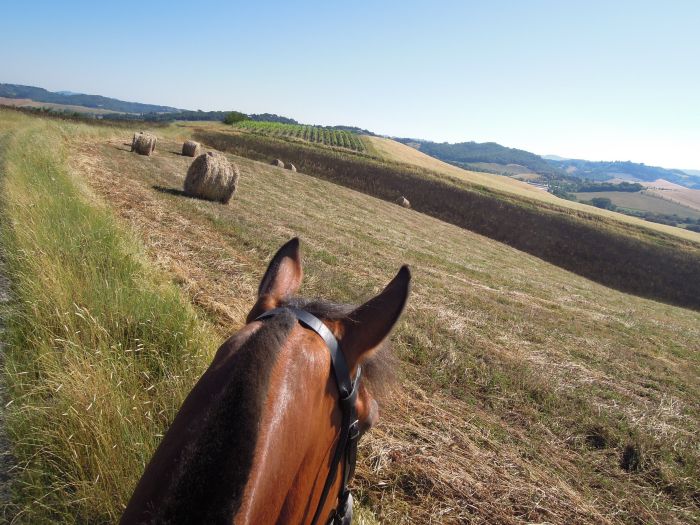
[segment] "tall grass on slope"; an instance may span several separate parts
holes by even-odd
[[[3,515],[15,523],[110,523],[116,520],[165,427],[206,362],[215,342],[174,287],[160,280],[148,266],[137,242],[118,228],[109,212],[89,201],[89,195],[66,170],[64,141],[57,123],[29,121],[9,132],[8,119],[0,120],[0,195],[2,199],[1,241],[5,247],[15,302],[8,324],[4,379],[13,402],[7,409],[8,430],[17,464],[14,474],[13,501]]]

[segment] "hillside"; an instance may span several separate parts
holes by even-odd
[[[17,502],[26,522],[113,522],[138,474],[138,463],[147,457],[182,393],[196,378],[213,348],[186,323],[182,341],[204,341],[202,352],[183,353],[170,346],[160,354],[153,335],[171,344],[167,331],[152,331],[150,318],[170,311],[182,323],[190,317],[172,302],[165,310],[151,299],[149,305],[130,314],[131,302],[104,300],[116,293],[142,294],[158,288],[167,298],[172,283],[209,323],[195,325],[218,340],[241,326],[271,252],[294,234],[302,237],[307,278],[303,294],[356,303],[374,293],[401,264],[411,264],[415,283],[408,309],[393,338],[400,384],[381,404],[380,424],[362,439],[356,489],[363,523],[372,523],[370,513],[383,523],[700,523],[695,435],[700,420],[699,313],[613,290],[511,247],[431,217],[322,180],[317,174],[294,173],[230,154],[242,171],[239,190],[229,207],[185,198],[178,194],[189,160],[176,153],[194,128],[182,125],[155,129],[160,138],[157,152],[150,158],[129,153],[130,130],[42,120],[0,111],[2,185],[3,239],[12,241],[12,277],[36,295],[18,301],[29,339],[5,369],[17,398],[8,408],[14,439],[22,442],[19,474],[31,482],[32,494]],[[118,251],[89,273],[81,265],[85,257],[108,253],[106,249]],[[65,276],[83,280],[78,303],[66,289]],[[137,366],[152,366],[148,379],[130,372]],[[114,227],[131,242],[120,243],[106,233]],[[112,272],[130,285],[114,288]],[[60,323],[38,314],[55,311]],[[122,347],[120,337],[137,337]],[[17,267],[16,260],[38,264]],[[80,213],[65,204],[80,204]]]
[[[476,164],[488,163],[506,166],[510,164],[522,166],[538,174],[549,177],[560,177],[565,176],[565,172],[535,154],[519,149],[506,147],[493,142],[481,143],[472,142],[452,143],[438,143],[425,140],[402,138],[394,138],[399,142],[410,145],[426,154],[439,159],[468,169]]]
[[[629,180],[646,182],[663,179],[691,188],[700,188],[700,177],[691,170],[668,169],[630,162],[598,162],[576,159],[567,159],[553,155],[541,156],[522,150],[503,146],[494,142],[484,143],[469,142],[457,143],[436,143],[430,141],[406,138],[395,138],[394,140],[411,146],[430,156],[456,165],[468,169],[518,177],[530,173],[535,173],[549,180],[567,180],[571,178],[602,181],[618,178]]]
[[[0,106],[6,106],[20,108],[45,109],[58,112],[73,113],[83,113],[93,115],[102,115],[115,114],[115,111],[104,109],[90,108],[83,106],[44,102],[39,102],[25,98],[14,98],[0,97]]]
[[[478,170],[467,170],[428,155],[417,149],[395,140],[382,137],[365,137],[373,146],[380,158],[388,161],[402,163],[451,176],[475,184],[480,185],[500,191],[536,198],[540,198],[552,202],[560,202],[561,200],[534,186],[506,177],[497,176]]]
[[[0,84],[0,97],[19,99],[24,98],[39,102],[43,102],[68,105],[81,106],[97,109],[109,110],[117,112],[132,113],[147,113],[151,112],[160,113],[176,112],[180,110],[171,107],[133,102],[128,102],[98,95],[74,94],[67,94],[59,92],[51,92],[39,87],[10,84]]]
[[[671,170],[638,163],[617,161],[618,162],[597,162],[575,159],[567,159],[565,160],[547,160],[551,165],[573,177],[604,181],[616,178],[627,180],[650,182],[662,179],[690,188],[700,188],[700,176],[694,175],[685,171],[676,169]]]
[[[489,187],[471,184],[464,180],[408,165],[381,161],[370,156],[286,139],[223,129],[217,132],[210,127],[206,130],[197,130],[193,137],[214,148],[265,162],[278,158],[293,162],[297,168],[329,181],[393,202],[403,194],[415,210],[503,242],[602,283],[630,292],[696,308],[700,307],[700,246],[697,242],[698,234],[688,230],[668,228],[679,232],[671,236],[658,234],[663,228],[641,228],[613,218],[599,219],[589,212],[581,213],[570,207],[551,205],[513,193],[498,192]],[[582,208],[595,209],[583,204],[578,204]]]
[[[647,192],[651,193],[668,200],[691,208],[700,211],[700,189],[691,189],[663,180],[658,180],[643,184],[648,188]]]
[[[601,209],[560,198],[539,188],[511,178],[463,169],[429,156],[416,149],[393,140],[379,137],[368,138],[380,156],[386,160],[414,166],[460,179],[466,182],[482,186],[498,191],[535,200],[547,205],[551,205],[592,216],[597,216],[623,223],[656,231],[679,238],[700,242],[700,236],[692,232],[678,228],[646,221],[630,216]]]

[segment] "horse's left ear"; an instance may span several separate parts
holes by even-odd
[[[394,278],[381,293],[358,308],[343,322],[343,333],[341,341],[341,347],[351,369],[369,357],[379,346],[388,335],[404,309],[409,294],[411,275],[408,266],[403,266]]]
[[[278,306],[285,300],[297,292],[301,284],[303,273],[298,238],[293,238],[280,248],[271,261],[261,281],[258,291],[258,300],[248,315],[247,322],[251,322],[261,314]]]

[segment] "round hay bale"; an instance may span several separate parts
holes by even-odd
[[[229,202],[236,190],[240,174],[239,169],[235,164],[231,164],[223,154],[216,152],[208,152],[195,158],[188,170],[184,183],[184,191],[186,195],[213,201],[218,201],[225,204]]]
[[[294,164],[292,163],[288,163],[285,165],[286,169],[288,169],[294,172],[297,172],[297,170]]]
[[[144,132],[138,131],[140,132],[135,132],[132,139],[131,147],[131,151],[133,152],[135,148],[135,144],[138,136],[142,134]]]
[[[271,164],[278,167],[283,168],[285,167],[285,165],[283,161],[279,159],[274,159]]]
[[[397,199],[396,203],[405,208],[411,208],[411,205],[409,200],[403,196],[401,196]]]
[[[142,155],[146,155],[150,156],[155,149],[156,138],[154,135],[147,133],[142,133],[135,135],[134,142],[132,146],[132,150]]]
[[[196,157],[199,153],[200,147],[200,143],[190,140],[188,140],[183,143],[182,152],[182,156]]]

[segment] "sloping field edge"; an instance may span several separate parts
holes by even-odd
[[[247,134],[235,134],[199,130],[195,132],[195,138],[217,149],[256,160],[267,161],[275,156],[293,162],[300,171],[390,201],[404,194],[415,210],[497,240],[592,280],[621,291],[686,307],[700,309],[700,244],[667,236],[660,233],[592,216],[566,212],[560,208],[500,194],[484,188],[470,185],[432,172],[379,162],[359,157]]]

